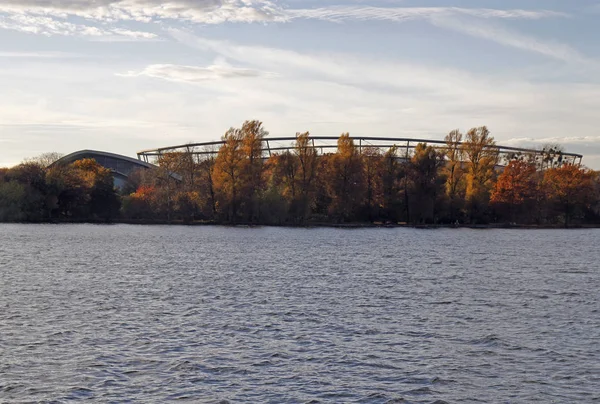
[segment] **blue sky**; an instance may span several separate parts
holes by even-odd
[[[66,153],[86,148],[132,155],[145,148],[219,139],[227,129],[249,119],[261,119],[272,136],[289,136],[307,130],[316,135],[338,135],[343,132],[359,135],[442,139],[451,129],[487,125],[499,144],[537,147],[549,143],[561,143],[567,151],[583,153],[586,165],[600,170],[600,40],[600,0],[461,0],[169,0],[0,0],[0,166],[15,165],[25,158],[51,151]]]

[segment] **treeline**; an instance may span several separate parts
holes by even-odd
[[[0,221],[17,221],[32,222],[51,221],[57,219],[110,221],[120,216],[121,200],[114,187],[112,174],[109,170],[99,165],[96,161],[88,159],[77,161],[72,164],[47,167],[52,155],[46,155],[41,158],[24,163],[10,169],[0,168]]]
[[[595,172],[564,161],[559,148],[555,147],[539,155],[515,154],[502,161],[494,140],[486,127],[473,128],[465,134],[455,131],[446,136],[446,148],[418,144],[413,150],[395,147],[383,151],[377,147],[364,146],[357,148],[348,134],[340,135],[335,153],[318,155],[308,133],[298,133],[292,150],[264,158],[263,141],[268,134],[260,121],[248,121],[240,128],[232,128],[223,136],[224,144],[217,150],[205,150],[204,154],[188,152],[166,153],[160,156],[157,168],[133,172],[125,186],[118,190],[113,190],[109,172],[91,160],[82,160],[67,166],[46,168],[32,162],[0,171],[0,220],[18,220],[31,221],[47,219],[157,221],[166,221],[293,225],[365,222],[423,224],[480,224],[496,222],[547,225],[599,223],[600,183]]]

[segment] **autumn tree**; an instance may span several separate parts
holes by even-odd
[[[317,176],[318,156],[317,152],[312,143],[309,132],[296,134],[296,140],[294,146],[294,154],[296,155],[298,164],[297,181],[297,190],[299,194],[297,205],[297,216],[300,222],[304,221],[310,212],[311,205],[313,204],[316,178]]]
[[[409,167],[411,214],[411,218],[414,223],[432,223],[434,220],[436,209],[435,209],[438,198],[443,192],[444,182],[440,175],[440,170],[444,163],[444,157],[443,153],[439,152],[434,148],[423,143],[419,143],[416,147],[408,167]]]
[[[89,214],[92,218],[104,220],[110,220],[118,216],[121,204],[114,187],[114,182],[112,174],[109,169],[102,166],[93,159],[84,159],[74,162],[72,165],[82,179],[89,194]]]
[[[364,199],[364,171],[362,159],[354,145],[352,138],[347,133],[341,135],[337,143],[337,153],[333,154],[329,162],[327,177],[329,194],[332,201],[330,207],[330,214],[341,220],[353,219],[356,213],[358,208],[362,203]]]
[[[534,165],[526,161],[520,160],[511,160],[499,176],[492,193],[490,202],[503,216],[509,218],[512,223],[532,210],[535,200],[536,190],[538,187],[536,169]],[[531,221],[531,217],[525,219]]]
[[[217,152],[214,146],[206,146],[202,154],[198,154],[196,158],[196,164],[198,171],[198,187],[197,187],[200,197],[200,210],[205,218],[215,219],[217,215],[217,203],[215,183],[215,176],[216,158]]]
[[[224,144],[221,147],[216,158],[214,170],[215,186],[219,208],[229,222],[234,222],[238,219],[239,196],[240,189],[243,183],[243,173],[245,156],[242,149],[243,132],[240,129],[230,128],[223,137]]]
[[[260,220],[261,208],[260,204],[266,184],[263,175],[263,142],[268,133],[264,128],[262,122],[255,120],[244,122],[241,129],[242,143],[242,152],[244,156],[244,160],[242,160],[242,172],[241,207],[243,211],[244,219],[249,222],[255,222]]]
[[[557,168],[552,168],[545,171],[544,174],[543,184],[547,194],[548,201],[555,209],[557,213],[561,212],[562,214],[565,227],[568,227],[571,221],[574,217],[581,216],[584,210],[592,203],[593,199],[599,196],[594,195],[593,176],[593,172],[573,164],[565,164]]]
[[[156,214],[153,207],[156,197],[156,188],[152,185],[140,185],[136,191],[122,197],[122,209],[124,217],[128,219],[156,219]]]
[[[400,164],[398,156],[398,150],[397,146],[391,146],[384,155],[381,166],[382,188],[382,195],[383,219],[395,222],[399,220],[398,212],[401,204],[399,197],[400,187]]]
[[[466,200],[470,207],[471,220],[479,220],[483,219],[489,200],[490,192],[493,186],[495,174],[495,168],[498,163],[499,157],[499,152],[495,142],[487,127],[483,126],[478,128],[473,128],[467,133],[465,141],[463,143],[463,152],[467,159],[466,186]]]
[[[288,150],[280,154],[274,154],[268,159],[263,168],[264,177],[266,181],[266,188],[262,197],[262,208],[261,219],[263,223],[274,224],[284,224],[289,220],[294,218],[293,204],[297,197],[296,184],[296,180],[298,166],[296,156]]]
[[[175,152],[164,152],[159,155],[157,162],[159,167],[153,171],[155,178],[155,182],[157,187],[156,192],[162,195],[163,207],[168,221],[172,220],[173,206],[173,201],[177,192],[177,188],[184,186],[186,179],[189,183],[189,173],[185,176],[180,173],[187,173],[186,168],[189,168],[191,156],[189,153]]]
[[[273,204],[276,199],[273,192],[277,192],[281,198],[278,202],[284,206],[281,207],[286,214],[293,218],[297,217],[298,212],[296,212],[297,204],[299,197],[297,189],[298,181],[299,162],[295,154],[288,150],[280,154],[273,155],[268,161],[268,167],[266,171],[269,178],[269,190],[271,193],[269,196],[270,211],[274,209]]]
[[[196,188],[197,183],[198,169],[194,156],[195,148],[189,144],[185,146],[183,151],[179,155],[179,168],[176,172],[180,175],[181,179],[182,190],[185,192],[193,192]]]
[[[384,163],[384,159],[379,148],[377,147],[363,147],[361,155],[364,172],[365,189],[366,193],[364,207],[365,205],[366,216],[370,221],[374,221],[379,214],[379,208],[382,204],[383,190],[383,180],[381,174],[382,168]]]
[[[174,202],[174,211],[179,219],[183,221],[183,223],[192,223],[196,216],[200,202],[200,194],[196,191],[191,191],[183,189],[175,193]]]
[[[51,218],[78,218],[88,216],[84,209],[89,201],[88,185],[71,164],[67,165],[59,165],[49,168],[46,173],[46,182],[48,191],[47,198],[47,202]]]
[[[62,218],[83,220],[90,219],[110,220],[119,216],[120,200],[114,187],[113,178],[110,170],[100,165],[93,159],[82,159],[66,165],[58,164],[48,168],[45,174],[47,192],[46,197],[48,209],[57,216]]]
[[[445,138],[446,146],[445,150],[446,162],[442,168],[442,174],[446,179],[445,187],[448,198],[449,210],[449,219],[454,223],[459,217],[458,213],[462,207],[462,203],[464,200],[465,188],[464,173],[465,175],[464,162],[464,150],[461,143],[463,136],[459,130],[452,130]]]

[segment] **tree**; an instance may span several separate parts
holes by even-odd
[[[298,202],[297,217],[302,223],[306,218],[314,201],[315,184],[317,175],[318,159],[317,151],[311,141],[309,132],[297,133],[294,151],[298,161],[297,186],[300,196]]]
[[[153,209],[153,201],[156,197],[156,190],[154,186],[140,185],[140,187],[134,192],[122,198],[122,208],[124,216],[129,219],[153,219],[157,217]]]
[[[86,214],[95,219],[110,220],[117,217],[121,206],[120,201],[114,187],[114,181],[110,170],[102,166],[93,159],[83,159],[74,162],[72,165],[76,173],[80,178],[86,194],[86,200],[88,205],[85,210]]]
[[[382,203],[382,190],[383,186],[381,173],[384,160],[378,147],[363,147],[362,152],[362,164],[364,171],[365,189],[366,187],[365,206],[366,214],[370,222],[373,221],[378,213],[376,213],[376,208],[380,207]]]
[[[271,180],[269,188],[274,188],[283,198],[290,209],[293,210],[298,198],[297,186],[298,182],[299,162],[297,156],[289,151],[282,152],[284,153],[273,155],[268,161],[268,170]],[[296,212],[289,212],[292,216],[296,216]]]
[[[535,166],[529,162],[518,160],[512,160],[505,168],[498,178],[491,196],[491,202],[496,208],[513,222],[522,214],[530,211],[534,201],[536,190],[538,186]]]
[[[215,180],[216,150],[211,146],[207,146],[204,151],[204,155],[198,155],[196,163],[199,171],[199,184],[198,191],[201,199],[200,202],[200,209],[204,216],[211,219],[215,219],[217,214],[217,202],[215,186]]]
[[[463,151],[467,159],[466,192],[466,199],[469,205],[471,216],[471,220],[482,220],[486,212],[495,174],[495,168],[498,162],[499,154],[496,144],[487,127],[483,126],[478,128],[473,128],[467,133],[465,142],[463,144]]]
[[[0,221],[6,222],[9,221],[19,221],[24,219],[25,217],[22,207],[25,194],[25,187],[16,181],[0,181]]]
[[[214,171],[215,187],[219,207],[228,221],[235,222],[238,216],[238,204],[239,192],[242,185],[244,164],[245,156],[242,149],[243,132],[239,129],[230,128],[223,137],[224,143],[219,150],[215,163]]]
[[[242,151],[244,158],[242,161],[242,172],[241,207],[243,207],[245,220],[249,222],[260,221],[260,203],[266,185],[263,176],[263,142],[268,133],[263,127],[260,121],[254,120],[244,122],[241,129],[242,143]]]
[[[175,212],[176,212],[181,220],[185,223],[189,223],[193,222],[196,212],[197,212],[200,199],[198,192],[192,191],[185,191],[183,190],[176,193],[174,199]]]
[[[400,176],[400,164],[398,158],[398,148],[393,146],[384,153],[381,169],[382,185],[382,195],[383,215],[386,220],[390,220],[396,222],[399,220],[398,213],[400,206],[399,192],[400,188],[399,180]]]
[[[549,203],[555,207],[557,212],[561,212],[564,216],[564,226],[568,227],[572,218],[577,214],[581,214],[584,209],[588,206],[597,195],[594,195],[593,176],[593,172],[573,164],[565,164],[557,168],[552,168],[545,171],[543,182]]]
[[[49,168],[46,172],[46,182],[48,187],[47,202],[50,212],[49,216],[71,219],[80,219],[88,217],[89,189],[92,183],[83,177],[80,172],[72,163],[68,165],[56,165]]]
[[[353,142],[348,133],[341,135],[337,143],[338,152],[334,154],[329,161],[327,181],[329,194],[331,198],[332,202],[330,206],[330,214],[337,216],[341,220],[354,219],[358,208],[362,203],[364,199],[364,170],[362,160],[355,147]]]
[[[59,160],[63,157],[63,154],[56,152],[48,152],[32,158],[25,159],[24,164],[33,164],[38,166],[42,168],[46,168]]]
[[[463,136],[459,130],[453,130],[445,137],[446,145],[445,153],[446,157],[446,162],[441,170],[446,179],[446,193],[449,203],[449,218],[453,223],[458,219],[458,215],[464,199],[465,187],[464,175],[465,171],[463,167],[464,163],[464,150],[461,144]]]
[[[563,155],[564,149],[561,144],[553,143],[546,143],[542,148],[542,155],[539,162],[541,170],[560,167],[564,161]]]
[[[47,187],[45,175],[45,167],[35,163],[27,162],[19,165],[7,171],[7,179],[19,183],[23,188],[23,192],[20,209],[22,213],[22,220],[31,221],[39,221],[48,217],[48,211],[46,201]]]
[[[118,217],[121,206],[121,201],[116,192],[114,186],[114,181],[111,172],[107,169],[102,167],[97,173],[92,187],[90,191],[90,214],[94,217],[102,220],[109,221]]]
[[[159,155],[158,160],[158,168],[153,171],[158,188],[158,194],[163,194],[167,221],[170,221],[173,210],[173,200],[176,188],[184,183],[187,178],[189,183],[189,172],[185,168],[189,168],[191,157],[190,153],[172,152],[167,152]],[[186,177],[180,174],[182,172],[188,172],[188,176]]]
[[[439,152],[434,148],[423,143],[419,143],[416,147],[409,164],[409,171],[411,202],[412,221],[416,223],[431,223],[434,221],[436,200],[443,191],[444,182],[440,178],[439,173],[441,168],[444,164],[444,157],[443,153]]]

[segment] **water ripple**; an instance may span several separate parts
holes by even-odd
[[[74,401],[145,403],[174,401],[196,403],[339,403],[586,402],[600,401],[600,328],[598,322],[600,279],[595,263],[600,261],[598,230],[581,231],[358,229],[315,229],[64,225],[0,225],[0,403],[36,402],[63,403]]]

